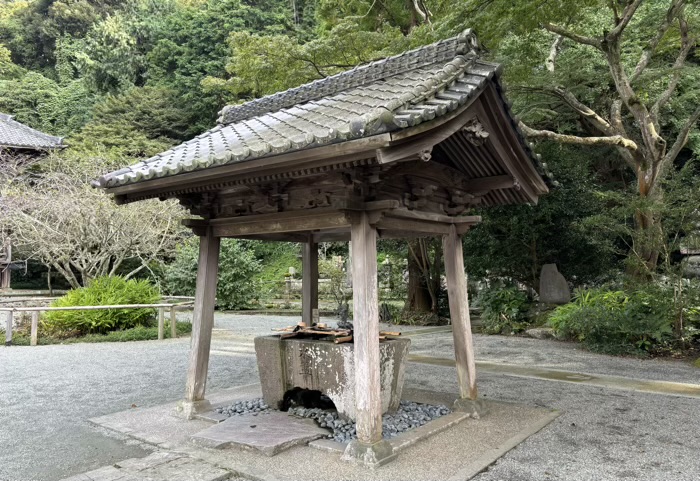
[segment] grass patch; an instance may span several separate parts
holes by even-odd
[[[71,337],[62,337],[57,335],[45,334],[40,332],[37,341],[39,345],[84,343],[113,342],[141,341],[158,339],[158,330],[157,326],[150,327],[142,326],[139,326],[129,329],[114,331],[104,334],[89,334],[81,336]],[[13,345],[24,346],[30,346],[30,333],[22,332],[13,333]],[[187,322],[177,322],[176,326],[178,337],[191,334],[191,323]],[[170,338],[170,324],[167,320],[165,323],[165,339]]]
[[[695,360],[693,364],[695,367],[700,368],[700,358],[699,358]]]

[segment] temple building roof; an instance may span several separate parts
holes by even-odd
[[[542,169],[517,127],[504,98],[499,80],[500,66],[479,59],[477,39],[469,30],[461,35],[391,57],[377,61],[285,91],[239,105],[227,106],[220,112],[219,125],[193,139],[131,166],[102,176],[96,183],[118,194],[125,187],[165,178],[226,166],[380,136],[384,134],[396,134],[448,118],[491,87],[494,95],[517,138],[517,142],[534,169],[542,176]],[[506,174],[494,166],[491,170],[485,165],[481,167],[473,166],[473,177]],[[513,202],[532,201],[532,198],[512,198]],[[506,199],[491,203],[511,203]],[[537,190],[547,191],[543,184]],[[445,145],[445,149],[458,147]]]
[[[0,147],[20,149],[44,150],[64,147],[61,138],[49,135],[34,129],[14,120],[12,115],[0,113]]]

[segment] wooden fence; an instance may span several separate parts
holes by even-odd
[[[30,346],[37,346],[38,326],[39,316],[40,312],[53,311],[77,311],[96,310],[119,309],[133,309],[154,308],[158,308],[158,340],[164,339],[165,331],[165,315],[166,309],[169,309],[171,325],[171,338],[177,338],[176,319],[176,315],[177,309],[189,308],[194,304],[194,300],[176,303],[145,304],[108,305],[100,306],[47,307],[34,306],[28,307],[0,308],[0,312],[6,312],[5,346],[12,346],[12,336],[14,316],[17,313],[30,312],[32,317],[31,324],[31,329]],[[173,297],[181,299],[186,297]]]

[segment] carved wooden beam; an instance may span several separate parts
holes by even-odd
[[[277,234],[293,232],[304,232],[350,226],[350,222],[346,214],[333,208],[317,208],[300,211],[295,211],[231,218],[215,219],[209,222],[213,229],[214,235],[222,237],[237,237],[261,234]]]
[[[492,190],[505,189],[514,187],[516,184],[515,180],[510,175],[502,175],[498,176],[495,176],[472,179],[466,182],[466,190],[473,193],[476,192],[487,192]]]
[[[467,224],[471,225],[480,223],[482,219],[481,216],[459,216],[453,217],[440,214],[408,210],[406,209],[395,209],[386,213],[387,217],[401,218],[419,220],[449,225]]]

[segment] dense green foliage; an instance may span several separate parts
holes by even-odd
[[[466,270],[474,277],[502,278],[516,280],[535,290],[539,290],[539,275],[543,264],[556,263],[563,274],[578,285],[596,281],[618,269],[615,245],[616,234],[602,227],[610,225],[604,186],[597,182],[590,166],[610,152],[604,151],[590,152],[585,156],[580,150],[551,144],[542,147],[543,154],[558,161],[550,165],[553,173],[560,185],[541,198],[537,205],[502,206],[479,210],[484,220],[471,230],[464,243]]]
[[[700,285],[696,282],[683,281],[679,285],[667,284],[650,284],[637,289],[613,290],[598,288],[578,291],[573,302],[555,309],[549,318],[549,323],[559,336],[579,341],[593,350],[616,354],[623,353],[642,354],[655,353],[669,346],[675,326],[680,323],[681,332],[680,339],[687,342],[696,339],[700,334]]]
[[[258,294],[256,287],[253,281],[256,274],[260,272],[261,266],[246,241],[231,239],[223,239],[221,245],[217,291],[217,307],[225,309],[238,309],[249,307]],[[178,248],[177,254],[173,262],[165,266],[162,279],[162,286],[164,291],[169,294],[191,296],[195,294],[199,248],[199,238],[191,238]]]
[[[294,268],[297,273],[301,273],[301,252],[300,245],[296,243],[280,242],[260,242],[252,241],[245,244],[252,252],[261,265],[261,270],[255,277],[256,282],[267,284],[272,289],[278,288],[288,274],[290,267]]]
[[[101,334],[110,331],[128,329],[138,326],[146,326],[154,317],[154,309],[106,309],[104,310],[65,311],[50,311],[46,313],[42,322],[42,328],[49,332],[74,332],[78,334],[96,333]],[[127,280],[118,276],[96,278],[88,286],[72,290],[52,303],[51,307],[97,306],[102,305],[146,304],[153,304],[159,302],[160,294],[156,288],[146,280]]]
[[[532,303],[527,294],[517,287],[496,282],[496,283],[481,288],[474,305],[482,310],[480,317],[482,321],[483,331],[489,334],[517,334],[528,328],[531,322],[528,313]]]

